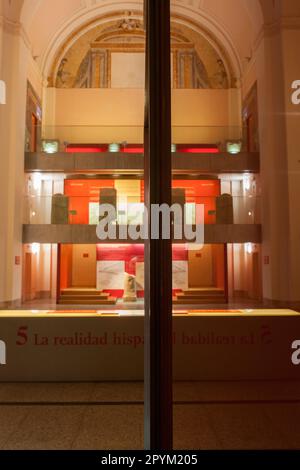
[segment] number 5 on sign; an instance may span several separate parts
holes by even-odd
[[[28,339],[28,327],[26,326],[20,326],[18,330],[17,331],[17,336],[18,340],[16,341],[16,345],[20,346],[24,346],[27,343]]]

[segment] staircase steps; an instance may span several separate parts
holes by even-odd
[[[109,296],[109,294],[91,295],[77,295],[64,294],[66,295],[61,295],[61,299],[63,299],[67,300],[71,298],[75,300],[99,300],[101,299],[106,300]]]
[[[62,290],[60,295],[59,304],[70,305],[112,305],[116,304],[116,298],[109,295],[109,293],[104,293],[95,289],[81,288],[71,288]]]
[[[71,299],[61,299],[59,300],[59,304],[66,305],[110,305],[115,305],[117,300],[115,297],[109,297],[108,299],[100,300],[76,300],[69,298]]]
[[[184,290],[183,289],[182,294],[192,295],[205,296],[209,296],[207,295],[214,296],[224,296],[224,291],[223,289],[213,288],[189,288],[191,289]]]
[[[223,289],[211,288],[203,288],[199,289],[193,288],[182,291],[173,298],[173,304],[178,305],[185,305],[192,304],[196,305],[207,304],[225,304],[226,300],[225,293]]]

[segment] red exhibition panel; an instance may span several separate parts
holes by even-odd
[[[69,224],[89,224],[89,202],[99,202],[99,192],[101,188],[114,188],[114,180],[87,180],[79,179],[77,180],[65,180],[64,187],[65,195],[69,195],[69,210],[70,214],[69,219]]]
[[[216,197],[221,194],[220,180],[172,180],[172,188],[185,188],[186,203],[191,203],[204,204],[204,220],[205,224],[216,224],[216,218],[215,214],[216,208]],[[141,184],[141,202],[144,202],[144,182],[142,179]]]
[[[185,188],[186,203],[191,203],[204,204],[204,220],[205,224],[216,224],[216,218],[215,214],[216,208],[216,197],[221,194],[220,180],[173,180],[172,185],[173,188]]]

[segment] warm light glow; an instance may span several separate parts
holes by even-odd
[[[243,179],[244,185],[244,189],[247,191],[249,191],[251,187],[251,180],[250,175],[246,174]]]
[[[253,247],[251,243],[247,243],[246,246],[246,250],[248,254],[252,254],[253,252]]]
[[[40,250],[40,244],[38,243],[33,243],[31,246],[31,250],[32,254],[38,254]]]
[[[143,154],[144,152],[144,148],[142,147],[123,147],[120,151],[123,153],[134,153]]]
[[[39,173],[35,173],[33,176],[33,186],[34,190],[39,191],[41,188],[42,179],[42,175]]]
[[[96,147],[90,146],[82,146],[72,147],[70,146],[66,148],[66,153],[100,153],[105,152],[105,148],[104,147],[100,147],[94,146]]]
[[[187,148],[181,148],[177,151],[180,153],[188,153],[207,154],[216,154],[220,153],[218,148],[208,147],[210,148],[198,147],[191,147]]]

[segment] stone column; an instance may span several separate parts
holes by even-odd
[[[299,273],[300,259],[300,161],[299,153],[300,107],[296,108],[291,102],[291,84],[293,80],[300,79],[299,45],[300,41],[300,25],[299,18],[291,17],[280,17],[273,23],[266,26],[256,52],[261,162],[263,242],[263,298],[284,306],[285,302],[295,303],[300,302],[300,277]]]
[[[0,137],[1,147],[0,170],[0,285],[0,307],[13,306],[21,301],[22,267],[20,261],[22,254],[22,216],[24,164],[25,118],[28,56],[29,50],[25,43],[25,38],[20,24],[12,22],[2,18],[1,31],[0,35],[2,48],[0,55],[0,62],[1,78],[6,82],[6,104],[0,106]]]

